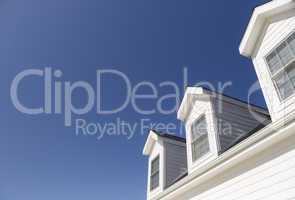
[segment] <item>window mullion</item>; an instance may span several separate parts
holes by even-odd
[[[284,67],[284,64],[283,64],[278,52],[276,48],[275,50],[275,56],[277,57],[280,64],[280,69],[277,71],[281,71]]]
[[[279,99],[284,100],[289,97],[295,93],[295,50],[292,45],[294,44],[295,40],[295,32],[293,32],[293,34],[284,40],[266,56],[266,63],[268,67],[271,79],[278,94],[281,98]]]
[[[290,51],[292,56],[293,56],[293,59],[291,60],[293,60],[295,56],[295,52],[293,52],[292,48],[290,46],[289,42],[286,41],[287,47],[289,51]]]
[[[284,66],[284,70],[285,68],[287,72],[288,69],[286,68],[290,67],[291,63],[294,62],[295,56],[295,54],[291,48],[289,44],[289,41],[288,43],[286,39],[286,42],[285,42],[289,51],[293,57],[290,62],[285,65],[287,66]],[[289,82],[290,80],[293,91],[294,94],[295,89],[295,85],[294,85],[295,83],[292,82],[290,77],[288,72],[287,74],[286,72],[286,75],[288,79]]]

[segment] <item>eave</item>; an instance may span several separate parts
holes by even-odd
[[[177,114],[177,118],[182,121],[185,121],[189,115],[196,100],[203,101],[208,101],[213,98],[218,98],[216,99],[222,100],[235,104],[242,106],[248,109],[250,108],[254,111],[260,113],[260,114],[269,115],[267,111],[263,108],[260,107],[241,100],[236,98],[231,97],[227,95],[213,91],[210,90],[205,88],[199,87],[188,87],[186,90],[182,101]]]
[[[210,96],[206,90],[205,90],[201,87],[188,87],[185,92],[185,94],[180,106],[177,113],[177,118],[182,121],[186,121],[185,120],[189,114],[194,101],[198,99],[199,100],[209,100]]]
[[[143,151],[143,155],[148,156],[149,156],[152,150],[154,145],[156,142],[157,140],[158,142],[159,136],[152,130],[150,130],[149,135],[145,144]]]
[[[262,34],[261,33],[266,25],[267,25],[267,20],[274,16],[287,11],[295,8],[295,0],[274,0],[272,1],[256,8],[255,9],[253,13],[250,21],[247,28],[239,47],[240,54],[246,57],[251,57],[255,49],[257,41]]]
[[[184,146],[186,142],[186,139],[175,135],[169,134],[161,133],[155,130],[150,130],[148,137],[143,150],[143,155],[148,156],[150,155],[153,149],[155,143],[161,139],[161,140],[166,141],[172,141],[170,140],[180,143],[182,143]]]
[[[234,166],[261,152],[275,144],[288,138],[294,134],[295,126],[295,114],[291,114],[277,121],[270,124],[264,128],[258,131],[253,135],[239,144],[235,146],[211,162],[210,162],[203,166],[198,170],[189,175],[176,183],[166,190],[152,199],[153,200],[161,199],[162,200],[169,200],[182,195],[189,190],[193,188],[197,187],[201,184],[222,173]]]

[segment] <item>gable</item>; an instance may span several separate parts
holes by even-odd
[[[259,7],[255,8],[255,9],[252,16],[242,40],[239,48],[240,52],[240,54],[246,56],[246,57],[250,57],[252,56],[254,51],[255,51],[256,45],[260,38],[262,34],[260,33],[264,30],[268,20],[270,20],[281,13],[285,13],[291,10],[293,10],[294,13],[295,3],[293,0],[275,0],[277,1],[272,1]]]

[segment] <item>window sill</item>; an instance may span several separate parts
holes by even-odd
[[[208,153],[204,155],[204,156],[199,159],[195,161],[190,160],[192,161],[192,165],[190,167],[189,172],[190,174],[190,171],[194,171],[206,164],[208,162],[216,157],[217,156],[212,153],[212,152],[208,152]]]

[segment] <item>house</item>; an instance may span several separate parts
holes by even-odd
[[[178,119],[182,121],[185,127],[186,133],[186,139],[151,130],[144,147],[143,154],[148,156],[148,175],[147,200],[154,200],[261,200],[284,200],[295,199],[295,0],[274,0],[256,8],[252,16],[239,48],[241,55],[252,59],[269,113],[264,109],[202,87],[188,87],[186,91],[177,115]]]

